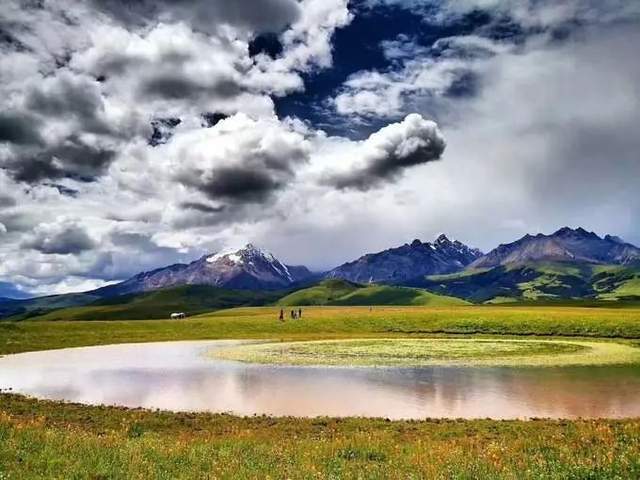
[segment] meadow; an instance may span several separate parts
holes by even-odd
[[[240,478],[432,478],[619,479],[640,477],[640,420],[624,420],[526,421],[454,420],[396,421],[365,419],[238,417],[228,415],[177,413],[79,405],[29,399],[7,392],[0,394],[0,479],[56,478]],[[540,339],[584,342],[610,340],[636,346],[640,340],[640,310],[607,308],[459,306],[441,307],[306,307],[300,320],[278,321],[279,307],[244,308],[221,311],[180,320],[80,321],[44,321],[0,322],[0,354],[76,346],[130,342],[236,338],[304,340],[411,337]]]
[[[607,342],[554,340],[451,338],[425,338],[421,339],[387,338],[383,339],[359,339],[261,343],[219,348],[212,351],[211,357],[252,363],[290,365],[370,367],[479,366],[508,366],[515,367],[617,365],[640,363],[640,348],[611,341]]]
[[[85,406],[33,400],[4,394],[0,406],[0,479],[70,478],[113,479],[254,479],[258,478],[329,479],[624,479],[640,477],[640,422],[634,420],[560,421],[539,420],[527,421],[454,420],[412,421],[386,421],[382,419],[306,419],[261,417],[241,418],[225,415],[174,413]]]
[[[488,335],[607,338],[640,340],[640,308],[522,307],[508,306],[410,307],[379,307],[303,307],[303,317],[297,320],[278,321],[280,307],[235,308],[191,317],[185,320],[148,320],[42,321],[0,322],[0,354],[58,348],[131,342],[246,338],[286,340],[395,336],[470,335]]]

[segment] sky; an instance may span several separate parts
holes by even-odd
[[[565,225],[619,236],[640,245],[640,9],[640,2],[625,0],[226,0],[3,0],[0,5],[0,295],[48,294],[87,290],[128,278],[138,272],[195,259],[210,252],[251,242],[272,252],[284,262],[323,271],[365,254],[419,239],[432,240],[441,233],[486,251],[530,233],[549,233]]]

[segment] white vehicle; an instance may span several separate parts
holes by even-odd
[[[179,319],[184,319],[186,318],[186,314],[182,312],[176,312],[178,313],[173,313],[169,316],[172,320]]]

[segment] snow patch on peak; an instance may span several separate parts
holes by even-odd
[[[262,258],[269,263],[280,263],[275,257],[274,255],[267,251],[261,249],[250,243],[241,248],[235,247],[227,247],[214,254],[207,257],[206,260],[209,263],[214,263],[222,259],[225,259],[237,264],[243,264],[249,258],[261,257]]]
[[[225,257],[229,257],[232,256],[239,257],[236,255],[239,249],[233,248],[226,248],[221,250],[214,254],[207,257],[206,260],[209,263],[214,263],[219,260]]]

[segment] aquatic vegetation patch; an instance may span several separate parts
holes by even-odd
[[[478,339],[469,338],[459,339],[446,338],[400,339],[381,338],[377,339],[362,339],[256,343],[215,349],[209,353],[214,358],[264,364],[333,366],[463,366],[467,365],[488,366],[556,366],[579,365],[602,365],[640,363],[640,348],[623,343],[574,340]]]

